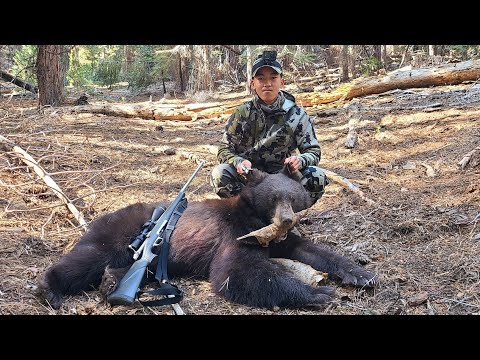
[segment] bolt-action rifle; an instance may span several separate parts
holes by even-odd
[[[205,163],[203,159],[194,172],[180,191],[175,199],[155,222],[155,225],[152,229],[146,236],[144,241],[138,248],[138,250],[133,249],[135,261],[120,282],[117,287],[111,294],[107,296],[107,301],[113,305],[132,305],[138,293],[148,265],[158,256],[159,256],[157,271],[155,278],[160,281],[160,285],[165,284],[172,288],[168,281],[166,270],[170,236],[174,229],[176,223],[181,215],[187,204],[185,196],[185,191],[197,173]],[[154,247],[161,245],[160,256]],[[167,303],[179,302],[178,301],[164,302]],[[163,295],[168,295],[168,292]]]

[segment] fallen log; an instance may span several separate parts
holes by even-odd
[[[344,98],[350,90],[353,84],[344,84],[339,86],[333,91],[329,93],[316,92],[302,93],[295,96],[297,104],[303,107],[310,107],[316,105],[324,104],[334,102]]]
[[[398,70],[381,77],[362,79],[354,82],[352,86],[346,95],[344,99],[349,100],[353,98],[373,94],[377,94],[396,89],[419,88],[425,87],[447,85],[454,85],[459,84],[465,81],[477,81],[480,77],[480,60],[470,60],[453,64],[447,64],[429,68],[417,69]]]
[[[196,120],[198,116],[195,112],[186,110],[183,105],[169,104],[159,104],[147,102],[148,103],[126,104],[120,104],[84,105],[71,107],[73,112],[84,113],[98,113],[106,115],[130,118],[136,117],[149,120],[178,120],[187,121]]]
[[[38,92],[38,87],[37,87],[25,82],[22,80],[2,70],[0,70],[0,78],[6,81],[14,84],[18,86],[35,94],[39,93]]]

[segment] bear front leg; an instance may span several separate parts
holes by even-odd
[[[342,285],[351,285],[359,287],[372,287],[376,285],[378,281],[376,274],[372,273],[361,266],[356,264],[351,260],[327,248],[314,244],[306,239],[297,236],[289,233],[289,237],[283,246],[278,246],[274,253],[276,257],[284,257],[299,261],[309,265],[319,271],[327,272],[330,278],[335,280],[340,279]]]

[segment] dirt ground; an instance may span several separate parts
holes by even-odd
[[[232,304],[213,294],[208,282],[185,278],[172,280],[186,293],[180,305],[186,314],[280,314],[480,314],[480,160],[477,152],[463,170],[458,164],[469,152],[480,146],[480,87],[474,83],[423,89],[398,90],[345,102],[340,101],[306,109],[313,119],[322,149],[320,166],[353,181],[374,204],[369,204],[354,192],[334,181],[326,188],[326,193],[299,227],[300,232],[315,242],[324,243],[379,274],[379,286],[370,290],[347,288],[330,283],[338,291],[333,302],[319,309],[283,309],[267,310]],[[73,113],[69,107],[36,109],[36,100],[29,96],[10,96],[4,93],[0,99],[0,134],[19,145],[40,163],[89,222],[100,215],[139,201],[172,200],[196,167],[195,159],[206,159],[205,165],[186,191],[190,202],[215,197],[207,182],[207,176],[216,162],[214,145],[222,134],[225,118],[192,121],[159,121]],[[9,151],[1,150],[0,158],[0,314],[173,314],[172,307],[108,306],[95,289],[67,299],[59,310],[55,310],[35,296],[37,279],[50,266],[60,259],[64,250],[82,234],[82,230],[69,211],[37,175]],[[148,96],[128,96],[124,89],[104,90],[89,98],[90,103],[146,101]],[[358,145],[352,149],[344,147],[353,108],[357,119]],[[241,93],[216,94],[216,99],[233,98]],[[190,100],[170,99],[171,103]]]

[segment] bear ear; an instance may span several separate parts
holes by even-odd
[[[295,171],[290,171],[290,169],[285,165],[280,172],[289,177],[299,182],[302,177],[302,175],[300,171],[299,170]]]
[[[254,185],[258,184],[263,181],[268,174],[267,173],[257,169],[252,169],[249,173],[245,175],[245,177],[247,181],[248,184],[252,184]]]

